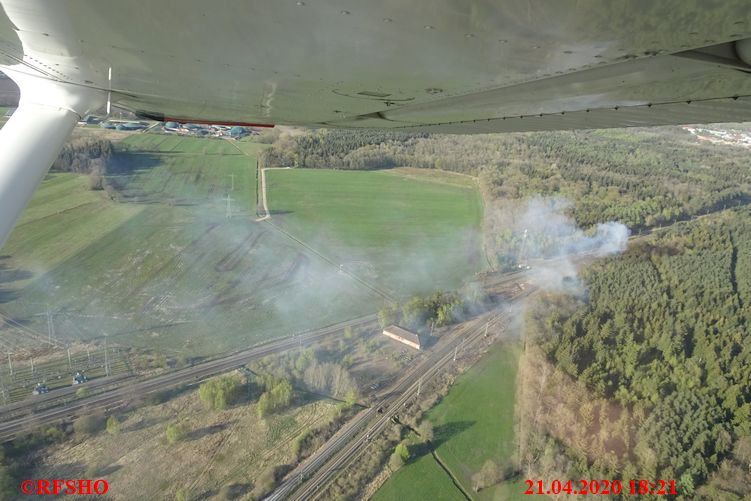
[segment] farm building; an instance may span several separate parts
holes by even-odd
[[[418,350],[421,350],[421,345],[419,335],[395,325],[391,325],[383,330],[384,335],[400,342]]]

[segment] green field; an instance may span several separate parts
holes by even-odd
[[[294,169],[295,170],[267,170],[268,200],[274,219],[285,229],[357,275],[398,296],[444,288],[453,289],[483,266],[480,238],[482,208],[479,192],[462,177],[460,185],[441,182],[446,173],[437,172],[432,177],[429,172],[419,177],[396,171],[349,171]]]
[[[479,246],[469,236],[456,253],[446,251],[454,228],[477,228],[481,212],[477,195],[473,190],[386,173],[355,173],[332,171],[273,172],[272,209],[282,211],[267,222],[256,222],[256,154],[262,144],[150,134],[133,134],[117,146],[119,151],[106,176],[112,192],[89,191],[87,176],[54,172],[45,179],[4,248],[0,263],[0,312],[22,323],[26,331],[0,332],[0,344],[14,351],[29,331],[35,343],[47,337],[46,309],[48,303],[59,342],[102,340],[105,335],[118,344],[157,348],[174,354],[216,354],[265,340],[375,312],[385,301],[366,284],[393,277],[390,290],[410,291],[394,278],[413,267],[424,288],[460,280],[462,273],[475,271]],[[231,196],[231,219],[227,219],[227,194]],[[382,212],[372,201],[382,198]],[[400,266],[389,261],[402,258]]]
[[[105,193],[88,191],[86,177],[55,172],[47,177],[3,251],[8,257],[1,263],[22,279],[3,282],[0,312],[16,319],[44,338],[47,332],[46,318],[41,314],[49,302],[59,340],[101,340],[105,334],[120,344],[143,346],[192,355],[217,353],[370,312],[377,301],[369,290],[334,270],[331,265],[266,224],[255,223],[255,152],[259,145],[245,145],[245,153],[226,141],[140,134],[127,138],[108,181],[117,185],[113,201]],[[226,195],[230,190],[231,174],[235,174],[231,220],[226,218]],[[3,334],[3,343],[15,342]],[[314,287],[328,285],[324,293]]]
[[[516,387],[515,382],[519,351],[518,346],[505,344],[498,346],[465,374],[461,376],[445,398],[428,413],[428,419],[434,424],[436,450],[437,454],[474,500],[495,500],[524,499],[525,484],[513,482],[504,483],[474,493],[471,478],[481,467],[486,460],[490,459],[501,465],[514,455],[514,406]],[[430,499],[436,501],[465,499],[431,455],[427,454],[411,461],[394,475],[382,486],[374,497],[375,501],[389,501],[403,499]]]
[[[231,194],[233,209],[239,214],[254,213],[256,204],[256,155],[259,145],[246,143],[246,152],[228,141],[150,134],[132,135],[122,143],[122,148],[129,153],[116,169],[115,180],[126,181],[122,191],[132,201],[165,203],[175,205],[206,205],[223,209],[227,206],[225,198],[234,182],[235,189]]]

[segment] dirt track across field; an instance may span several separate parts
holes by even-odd
[[[269,209],[268,210],[267,195],[266,170],[286,170],[291,168],[289,167],[272,167],[270,168],[264,168],[260,169],[261,197],[261,203],[263,211],[263,215],[255,220],[260,221],[266,220],[272,218]]]

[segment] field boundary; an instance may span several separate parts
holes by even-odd
[[[433,169],[420,167],[400,166],[386,169],[380,169],[380,171],[386,174],[403,177],[409,179],[424,181],[451,187],[470,190],[479,189],[479,183],[477,177],[468,174],[450,171],[442,169]],[[453,175],[463,178],[468,178],[469,183],[466,184],[451,182],[444,179],[438,179],[430,174],[436,172],[447,174],[449,178]]]
[[[271,218],[271,214],[268,208],[267,195],[266,170],[290,170],[292,167],[269,167],[260,169],[260,185],[261,199],[259,200],[264,213],[264,215],[256,219],[257,222],[267,220]]]
[[[15,226],[18,227],[22,227],[26,225],[36,223],[57,216],[61,215],[88,205],[97,204],[101,203],[101,200],[92,200],[94,201],[84,202],[80,204],[56,211],[56,212],[43,215],[37,218],[28,220],[20,223]]]
[[[449,477],[451,481],[461,493],[467,501],[473,501],[471,496],[466,492],[458,478],[455,477],[448,467],[440,458],[434,448],[431,441],[431,454],[433,458],[438,465]]]

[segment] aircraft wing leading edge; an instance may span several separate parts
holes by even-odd
[[[201,122],[277,124],[459,133],[501,132],[739,121],[751,120],[751,8],[746,0],[707,2],[624,0],[429,0],[358,2],[339,0],[226,0],[219,3],[191,0],[0,0],[0,68],[21,87],[21,106],[0,134],[0,145],[19,154],[0,157],[0,245],[31,194],[13,187],[37,183],[50,163],[47,157],[59,148],[56,131],[69,129],[70,120],[110,103],[149,118]],[[13,139],[34,133],[54,138],[43,154]]]

